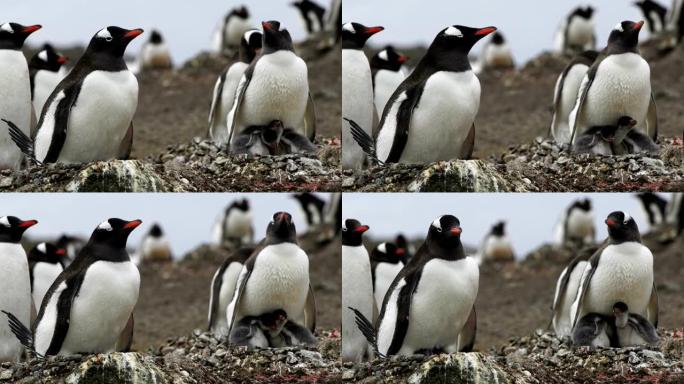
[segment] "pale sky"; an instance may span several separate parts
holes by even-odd
[[[343,197],[343,218],[355,218],[370,226],[368,237],[382,240],[393,239],[400,231],[411,238],[424,239],[430,224],[434,219],[444,214],[451,214],[459,218],[463,229],[462,240],[465,245],[478,246],[493,224],[501,219],[507,222],[506,229],[517,256],[522,258],[527,253],[544,243],[550,243],[553,239],[553,229],[563,211],[575,200],[587,196],[592,200],[597,232],[597,239],[604,239],[607,235],[604,219],[613,211],[622,210],[628,212],[636,221],[641,232],[648,230],[648,222],[641,204],[634,194],[624,193],[504,193],[493,194],[475,193],[428,193],[420,194],[398,193],[349,194],[345,193]],[[670,199],[669,194],[662,194],[666,199]]]
[[[235,198],[247,197],[251,203],[256,241],[260,240],[265,234],[265,230],[275,211],[286,211],[291,213],[298,231],[302,232],[306,230],[305,218],[299,208],[299,204],[288,193],[249,193],[245,194],[229,193],[138,194],[80,193],[76,194],[56,193],[3,193],[0,199],[0,216],[13,215],[25,220],[35,219],[40,222],[26,232],[26,236],[40,239],[57,237],[63,233],[83,236],[87,239],[97,225],[108,218],[116,217],[126,220],[141,219],[144,223],[130,235],[129,245],[134,248],[138,246],[143,235],[147,233],[154,222],[159,222],[171,243],[175,257],[179,257],[201,244],[209,241],[211,237],[211,229],[216,219]],[[327,201],[330,195],[326,194],[317,194]]]
[[[290,0],[263,0],[255,1],[243,0],[231,1],[209,0],[192,1],[176,0],[147,0],[143,1],[127,0],[90,1],[84,0],[2,0],[2,18],[0,22],[13,21],[25,24],[42,24],[44,28],[28,38],[28,43],[34,46],[48,41],[58,45],[87,44],[92,36],[99,30],[106,26],[114,25],[129,29],[139,27],[148,31],[154,28],[160,30],[169,45],[175,63],[181,63],[201,51],[210,49],[212,33],[229,9],[242,4],[248,5],[254,25],[260,27],[262,20],[279,20],[283,26],[289,30],[294,40],[299,41],[306,37],[297,9],[289,5]],[[147,39],[148,34],[144,34],[131,43],[127,52],[133,54],[139,51],[141,43]],[[329,0],[317,0],[324,7],[329,7]]]
[[[545,1],[537,0],[478,0],[474,1],[446,0],[397,1],[393,0],[343,0],[343,22],[354,21],[367,25],[380,25],[385,27],[384,31],[370,38],[369,43],[378,46],[391,43],[399,46],[428,45],[439,31],[447,26],[455,24],[476,27],[495,26],[501,30],[509,41],[518,64],[525,62],[542,51],[553,48],[553,38],[559,24],[577,5],[590,4],[597,10],[594,15],[599,47],[604,46],[610,32],[617,23],[623,20],[640,20],[642,16],[638,8],[632,5],[633,0],[594,0],[590,1],[562,0]],[[483,46],[481,42],[473,48],[473,53],[478,54]],[[658,0],[662,5],[670,6],[670,0]]]

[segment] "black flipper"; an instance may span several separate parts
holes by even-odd
[[[41,165],[41,163],[36,159],[34,149],[34,141],[22,131],[12,122],[5,119],[1,119],[9,126],[9,134],[11,138],[23,154],[31,161],[36,164]]]
[[[372,347],[376,355],[381,358],[386,357],[378,351],[377,343],[377,339],[374,327],[370,320],[365,317],[360,311],[351,307],[347,308],[355,313],[355,322],[358,328],[362,333],[368,342]]]
[[[82,87],[83,81],[79,81],[70,86],[66,87],[62,90],[64,97],[59,101],[55,111],[54,120],[54,129],[49,148],[46,156],[42,161],[46,163],[53,163],[57,161],[66,141],[68,125],[71,110],[76,103]],[[48,100],[46,104],[46,109],[54,102],[54,97],[60,93],[54,93]],[[38,124],[39,127],[42,127],[46,114],[43,114]]]
[[[30,329],[23,324],[18,318],[11,313],[2,310],[1,312],[7,315],[8,319],[8,324],[12,332],[17,338],[20,342],[22,346],[36,355],[42,358],[43,356],[38,354],[35,350],[34,345],[33,335]]]
[[[379,164],[385,164],[378,159],[375,150],[375,144],[373,138],[366,133],[355,121],[345,118],[343,119],[350,124],[350,130],[354,139],[368,157],[373,160]]]

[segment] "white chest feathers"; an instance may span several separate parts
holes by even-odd
[[[364,246],[350,246],[342,245],[342,283],[345,288],[342,292],[342,359],[346,361],[360,361],[367,351],[368,346],[365,338],[356,325],[354,313],[348,307],[356,308],[368,318],[372,320],[374,306],[373,301],[371,272],[368,253]]]
[[[21,51],[0,49],[0,115],[4,119],[11,121],[26,134],[30,133],[31,109],[31,98],[28,66],[26,60]],[[17,167],[21,164],[22,154],[11,139],[5,125],[0,131],[0,169]]]
[[[62,71],[55,72],[44,70],[39,70],[34,77],[34,82],[33,105],[38,119],[39,119],[44,105],[47,100],[58,84],[63,79],[64,75]]]
[[[252,241],[252,216],[250,211],[244,211],[237,209],[231,209],[228,214],[228,216],[225,221],[224,235],[224,239],[234,240],[238,240],[244,243],[248,243]]]
[[[30,324],[31,296],[31,291],[27,259],[26,253],[20,244],[0,243],[0,257],[2,260],[2,267],[0,270],[0,291],[4,293],[0,297],[0,308],[15,315],[21,321],[25,324]],[[0,322],[0,361],[17,361],[23,352],[23,348],[10,330],[6,320]]]
[[[594,24],[592,20],[588,20],[580,17],[573,17],[567,26],[567,30],[566,34],[567,38],[566,45],[574,47],[580,47],[584,49],[590,49],[594,47]]]
[[[393,71],[381,69],[377,71],[375,75],[374,102],[378,116],[382,116],[385,106],[392,95],[397,88],[405,79],[405,73],[401,70],[397,71]]]
[[[384,298],[389,287],[404,265],[403,263],[398,263],[394,264],[381,262],[376,265],[375,272],[374,294],[376,303],[378,310],[381,310]]]
[[[559,107],[554,112],[552,127],[552,133],[557,143],[564,144],[569,143],[571,132],[568,124],[570,111],[572,111],[578,98],[578,94],[581,83],[589,68],[586,64],[577,64],[572,66],[570,70],[566,73],[565,77],[559,76],[556,87],[555,97],[561,99],[553,102]],[[562,90],[559,95],[557,90],[562,81]]]
[[[63,270],[62,264],[58,263],[55,264],[43,262],[37,262],[33,268],[33,279],[32,294],[37,313],[39,311],[44,297],[47,291],[55,280]]]

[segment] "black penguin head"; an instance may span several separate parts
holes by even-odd
[[[152,237],[157,238],[161,238],[163,235],[163,231],[160,225],[156,223],[155,223],[150,230],[149,235]]]
[[[571,19],[574,16],[578,16],[587,20],[591,19],[594,13],[594,8],[588,5],[584,7],[577,7],[570,15]]]
[[[614,304],[613,309],[613,315],[615,319],[616,325],[620,328],[626,327],[629,317],[629,309],[626,303],[619,301]]]
[[[261,139],[263,143],[272,151],[276,151],[285,128],[280,120],[274,120],[268,125],[263,127],[261,131]]]
[[[632,117],[628,116],[623,116],[618,119],[617,126],[620,128],[627,128],[631,129],[635,127],[637,123]]]
[[[354,219],[346,219],[342,231],[342,244],[349,246],[362,246],[363,235],[370,227],[367,225],[362,225],[358,220]]]
[[[408,241],[404,235],[403,234],[399,234],[395,239],[395,245],[396,245],[398,249],[402,250],[405,256],[409,256],[409,245]]]
[[[629,21],[622,21],[616,25],[610,34],[608,41],[608,48],[609,52],[619,53],[630,52],[637,52],[638,40],[639,34],[644,24],[644,21],[635,22]]]
[[[615,211],[610,214],[605,221],[608,229],[608,234],[614,243],[631,242],[640,242],[640,236],[638,227],[634,219],[626,213],[621,211]]]
[[[32,260],[46,262],[53,264],[58,264],[66,257],[66,253],[65,249],[59,247],[51,243],[44,242],[37,245],[29,252],[28,256],[29,260]]]
[[[243,6],[236,7],[231,10],[226,17],[226,21],[232,17],[234,16],[239,18],[242,19],[248,19],[250,15],[248,10],[246,6],[242,5]]]
[[[264,314],[258,317],[258,321],[262,329],[266,330],[272,333],[278,333],[281,331],[288,319],[287,313],[283,309],[279,309],[272,312]]]
[[[238,199],[232,202],[230,206],[226,209],[226,213],[228,213],[228,211],[232,209],[236,209],[245,212],[249,211],[250,207],[249,200],[245,198],[241,199]]]
[[[252,29],[245,32],[241,40],[240,50],[239,53],[241,62],[249,63],[259,54],[262,48],[262,43],[263,35],[261,31],[256,29]]]
[[[25,221],[13,216],[4,216],[0,218],[0,242],[9,243],[18,243],[21,241],[23,233],[29,228],[38,223],[36,220],[29,220]]]
[[[292,220],[292,216],[286,212],[276,212],[273,217],[267,228],[267,236],[270,240],[269,243],[281,243],[285,242],[296,243],[296,227]]]
[[[93,232],[91,236],[91,243],[95,243],[108,245],[114,248],[124,249],[126,246],[127,241],[129,234],[143,222],[140,220],[127,221],[116,218],[111,218],[101,223]]]
[[[498,31],[493,34],[491,39],[491,43],[495,45],[502,45],[506,43],[505,39],[502,33]]]
[[[396,245],[387,241],[376,246],[372,251],[374,260],[382,261],[395,264],[401,262],[405,263],[406,251],[404,248],[400,248]]]
[[[581,199],[574,201],[572,205],[570,206],[569,211],[573,210],[574,209],[578,209],[587,212],[591,211],[592,207],[591,202],[591,200],[587,198],[583,199]]]
[[[29,64],[30,67],[35,69],[42,70],[47,70],[53,72],[58,72],[64,63],[69,59],[65,56],[58,54],[50,44],[45,44],[42,50],[35,54],[32,58]]]
[[[137,29],[129,30],[114,26],[109,26],[97,32],[92,38],[87,49],[86,54],[90,53],[95,54],[111,56],[117,58],[123,57],[126,48],[129,43],[144,32],[143,29]]]
[[[651,11],[656,11],[665,10],[664,7],[657,3],[651,0],[638,0],[640,1],[635,1],[633,4],[642,10],[642,11],[644,15],[648,15]]]
[[[490,233],[495,236],[500,237],[504,236],[505,234],[505,223],[506,222],[500,221],[493,226]]]
[[[26,38],[34,32],[42,28],[41,25],[24,26],[18,23],[8,22],[0,25],[0,49],[9,49],[20,50],[23,46]]]
[[[460,237],[462,230],[460,226],[460,221],[455,216],[449,215],[443,215],[434,220],[430,226],[427,238],[427,242],[431,244],[435,244],[444,249],[453,249],[459,247],[461,243]]]
[[[371,68],[376,69],[383,69],[392,71],[396,72],[400,70],[402,66],[408,59],[408,57],[396,51],[392,45],[388,45],[381,51],[375,54],[372,58],[370,62]]]
[[[359,23],[353,22],[349,22],[344,24],[343,23],[341,36],[342,38],[342,48],[347,49],[362,49],[369,38],[375,34],[384,30],[384,27],[381,26],[367,27]]]
[[[159,44],[163,43],[163,38],[161,34],[161,33],[156,30],[152,30],[149,41],[154,44]]]
[[[467,55],[475,44],[481,39],[497,30],[497,28],[492,26],[483,28],[475,28],[458,25],[453,25],[442,30],[435,38],[430,48],[430,50],[437,53],[444,52],[459,52]]]
[[[288,30],[286,29],[281,29],[281,25],[279,21],[272,20],[262,22],[263,35],[262,42],[262,49],[264,54],[272,53],[281,50],[294,51],[292,39]]]
[[[589,66],[595,61],[599,54],[600,53],[594,50],[586,50],[578,55],[578,57],[582,58]]]

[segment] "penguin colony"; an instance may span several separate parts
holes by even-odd
[[[456,25],[448,26],[438,32],[422,57],[412,64],[391,45],[375,50],[369,61],[364,50],[368,50],[367,41],[385,29],[379,26],[371,27],[349,21],[342,26],[343,56],[343,112],[342,131],[343,145],[342,168],[356,170],[373,165],[395,163],[425,164],[440,161],[471,158],[476,141],[475,121],[480,108],[481,86],[476,74],[486,71],[500,71],[516,67],[505,35],[494,27],[473,28]],[[681,40],[682,1],[674,1],[670,11],[653,0],[644,0],[635,3],[643,15],[644,21],[623,21],[614,26],[604,48],[597,51],[595,16],[596,11],[591,5],[574,8],[559,26],[555,41],[556,53],[571,60],[556,82],[553,99],[553,115],[548,135],[570,152],[610,155],[658,152],[658,116],[649,65],[640,54],[638,46],[644,27],[652,38],[675,34]],[[492,35],[484,44],[478,59],[469,58],[473,46],[486,35]]]
[[[356,362],[395,355],[431,354],[472,350],[477,330],[477,314],[475,306],[479,283],[479,263],[514,263],[513,248],[506,235],[504,222],[495,223],[474,255],[468,257],[461,240],[464,227],[456,216],[442,215],[429,224],[426,234],[416,252],[409,255],[404,236],[399,235],[394,242],[373,243],[366,237],[373,229],[356,219],[346,219],[342,231],[343,250],[342,255],[343,279],[342,360]],[[560,217],[561,241],[555,246],[574,251],[576,255],[558,278],[554,296],[551,325],[557,335],[577,346],[625,347],[657,344],[658,300],[653,269],[653,254],[642,242],[638,224],[628,213],[617,211],[609,213],[604,221],[609,236],[602,243],[596,244],[592,205],[590,199],[580,199],[571,203]],[[662,217],[681,215],[681,196],[674,194],[669,202],[659,195],[636,195],[642,202],[645,210],[657,210]],[[664,221],[657,225],[679,226],[676,221]]]

